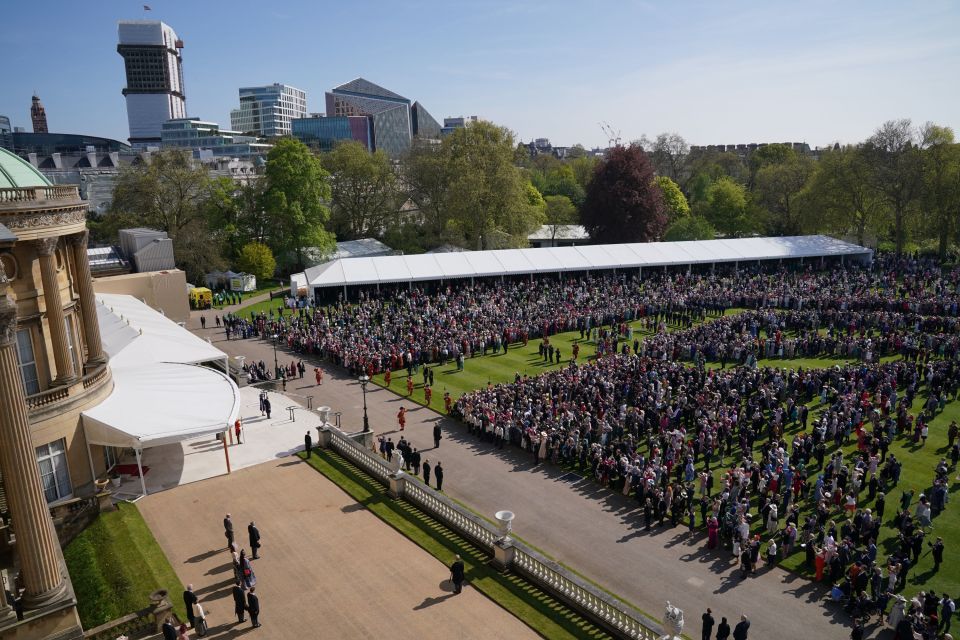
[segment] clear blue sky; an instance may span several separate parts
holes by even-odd
[[[324,111],[323,92],[360,75],[422,104],[436,117],[476,114],[513,129],[522,140],[547,136],[556,144],[606,145],[599,121],[607,121],[627,140],[674,130],[694,144],[805,141],[813,145],[863,140],[884,120],[903,117],[960,128],[960,3],[944,0],[917,2],[857,1],[658,2],[638,0],[394,1],[146,0],[153,10],[145,13],[142,2],[107,0],[8,1],[0,11],[0,112],[30,131],[30,94],[36,90],[45,104],[51,130],[127,139],[123,63],[116,51],[118,19],[156,19],[168,22],[185,42],[184,69],[188,114],[228,125],[239,86],[284,82],[307,91],[309,111]]]

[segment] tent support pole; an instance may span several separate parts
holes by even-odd
[[[140,478],[141,487],[142,491],[142,496],[146,496],[147,492],[145,482],[142,465],[142,460],[141,456],[142,450],[138,448],[139,449],[135,449],[135,453],[137,461],[138,471]]]
[[[223,448],[226,462],[227,474],[231,474],[231,467],[228,449],[227,446],[227,441],[226,432],[221,439],[223,443]],[[229,426],[226,431],[229,432]]]

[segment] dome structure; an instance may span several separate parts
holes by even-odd
[[[38,169],[6,149],[0,147],[0,188],[22,188],[52,186],[52,184]]]

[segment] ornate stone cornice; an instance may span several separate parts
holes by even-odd
[[[55,236],[53,237],[47,237],[39,239],[35,241],[35,246],[40,256],[53,256],[58,245],[59,237]]]
[[[15,340],[17,324],[17,309],[16,305],[10,297],[5,292],[6,286],[3,282],[0,297],[0,347],[12,344]]]
[[[0,221],[11,230],[62,226],[86,222],[86,212],[82,207],[73,210],[46,212],[37,212],[22,214],[0,216]]]
[[[89,232],[86,230],[82,231],[82,232],[65,236],[65,240],[67,244],[73,247],[79,247],[84,250],[87,248],[88,242]]]

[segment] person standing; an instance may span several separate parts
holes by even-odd
[[[439,422],[434,424],[433,430],[434,448],[438,448],[442,437],[441,429]]]
[[[171,618],[167,618],[162,626],[162,634],[164,640],[177,640],[177,631],[175,627]]]
[[[934,562],[934,567],[933,569],[935,572],[939,570],[940,566],[943,561],[944,545],[942,537],[937,537],[934,543],[930,544],[932,555]]]
[[[205,612],[202,606],[199,602],[194,602],[193,607],[193,614],[195,621],[194,627],[198,637],[204,637],[207,633],[208,629]]]
[[[707,608],[706,612],[702,616],[702,640],[710,640],[715,621],[712,615],[711,609]]]
[[[232,545],[234,541],[234,532],[233,525],[230,514],[228,512],[223,520],[224,534],[227,540],[227,549],[230,550]]]
[[[252,520],[248,526],[249,544],[252,550],[252,559],[259,559],[259,549],[261,546],[260,540],[261,536],[259,530]]]
[[[249,613],[253,628],[258,628],[262,625],[259,623],[260,607],[259,599],[255,592],[255,586],[251,586],[247,595],[247,610]]]
[[[269,397],[265,395],[263,402],[264,411],[266,414],[266,416],[269,420],[271,417],[271,412],[272,406]]]
[[[438,491],[442,491],[442,486],[443,482],[444,472],[439,460],[434,467],[434,473],[436,480],[436,488]]]
[[[234,424],[235,435],[237,444],[242,444],[241,437],[241,430],[242,428],[241,421],[238,417]]]
[[[716,640],[728,640],[731,630],[726,618],[722,617],[720,622],[717,628]]]
[[[197,596],[193,593],[193,584],[188,584],[186,589],[183,593],[183,599],[187,615],[188,622],[192,628],[196,628],[193,606],[198,600]]]
[[[256,583],[256,577],[249,560],[246,556],[246,551],[241,549],[239,560],[241,574],[244,585],[248,590],[254,587]]]
[[[308,459],[311,457],[312,445],[312,439],[309,430],[305,433],[304,440],[304,450]]]
[[[237,617],[239,623],[243,623],[245,619],[246,603],[244,591],[240,580],[236,580],[232,589],[232,593],[235,607],[235,614]]]
[[[410,462],[413,468],[415,475],[419,475],[420,471],[421,461],[421,454],[415,447],[411,454],[410,458]]]
[[[424,482],[429,488],[430,482],[431,470],[431,466],[428,459],[424,460],[423,467],[423,476]]]
[[[451,577],[454,587],[454,594],[459,594],[462,590],[462,586],[465,575],[465,566],[460,556],[456,554],[455,559],[450,569],[451,573]]]
[[[747,640],[748,636],[748,631],[751,623],[745,615],[741,615],[740,621],[733,630],[733,640]]]
[[[397,419],[399,427],[399,431],[404,431],[405,427],[406,419],[406,415],[407,411],[405,407],[401,406],[399,410],[397,415]]]

